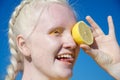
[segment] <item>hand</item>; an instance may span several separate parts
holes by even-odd
[[[111,75],[115,78],[120,80],[120,49],[118,44],[116,40],[114,29],[114,25],[112,19],[111,15],[110,17],[109,15],[108,18],[109,31],[108,35],[105,35],[98,25],[95,22],[90,16],[87,16],[86,18],[87,20],[90,24],[91,25],[94,38],[94,43],[90,46],[83,44],[80,45],[81,48],[94,59],[97,63]]]

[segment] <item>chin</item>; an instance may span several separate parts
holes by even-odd
[[[72,74],[64,74],[66,75],[62,75],[61,77],[67,79],[71,78],[72,76]]]
[[[64,80],[71,78],[72,76],[72,70],[61,70],[58,75],[59,75],[60,79],[61,77],[62,79],[63,80],[66,79]]]

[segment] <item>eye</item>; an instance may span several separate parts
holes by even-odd
[[[50,33],[51,35],[60,36],[62,33],[63,32],[62,29],[56,29],[54,30]]]
[[[58,29],[57,29],[52,33],[59,34],[62,32]]]

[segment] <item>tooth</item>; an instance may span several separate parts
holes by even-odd
[[[60,55],[58,55],[58,58],[60,58]]]
[[[68,55],[64,55],[65,59],[67,56]]]
[[[58,55],[57,57],[58,59],[63,58],[72,58],[74,56],[71,54],[61,54],[63,55]]]
[[[69,57],[68,53],[65,57],[67,57],[65,58]]]
[[[61,55],[62,59],[64,56],[65,55]]]
[[[60,56],[59,54],[58,58],[62,57]]]
[[[68,55],[68,58],[72,58],[72,56],[70,55]]]

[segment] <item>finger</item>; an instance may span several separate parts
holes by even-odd
[[[98,36],[99,36],[96,31],[92,28],[91,30],[94,38]]]
[[[93,19],[89,16],[87,16],[86,19],[90,24],[95,32],[99,35],[104,35],[104,33],[103,32]]]
[[[82,48],[86,53],[90,54],[90,52],[91,50],[89,46],[84,44],[80,44],[80,48]]]
[[[97,51],[98,54],[97,55],[94,59],[98,64],[103,65],[111,64],[113,60],[112,61],[112,57],[101,51]]]
[[[83,44],[81,44],[80,47],[89,55],[94,59],[97,63],[102,65],[103,64],[110,64],[112,62],[112,58],[110,56],[103,52],[98,50],[95,50],[91,48],[87,45]]]
[[[95,58],[97,54],[95,51],[96,50],[93,50],[90,46],[83,44],[81,44],[80,47],[81,48],[89,55],[93,58]]]
[[[109,31],[109,35],[113,35],[114,37],[115,33],[114,30],[114,26],[113,21],[111,16],[108,16],[108,21]]]

